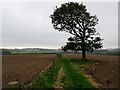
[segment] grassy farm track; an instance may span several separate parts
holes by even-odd
[[[79,88],[77,89],[84,88],[95,88],[95,87],[89,80],[85,75],[85,74],[80,71],[78,67],[82,65],[87,66],[85,65],[90,64],[90,62],[86,62],[79,60],[67,58],[64,57],[63,60],[63,66],[64,74],[62,82],[63,82],[63,87],[67,89],[73,89],[71,88],[75,89]]]

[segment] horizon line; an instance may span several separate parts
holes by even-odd
[[[36,49],[34,48],[45,49],[61,49],[59,48],[55,48],[43,47],[0,47],[0,49],[24,49],[29,48],[33,48]]]
[[[55,48],[43,47],[0,47],[0,49],[25,49],[29,48],[34,49],[36,48],[41,49],[62,49],[60,48]],[[102,49],[116,49],[117,48],[118,49],[120,47],[113,47],[111,48],[99,48]]]

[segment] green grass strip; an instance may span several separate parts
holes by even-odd
[[[88,79],[87,79],[83,73],[80,73],[80,71],[74,67],[73,68],[74,64],[73,66],[74,63],[71,62],[71,59],[63,57],[62,56],[63,66],[64,72],[65,74],[62,79],[63,87],[66,88],[70,88],[68,89],[73,88],[95,88],[95,85],[94,87]],[[81,62],[81,64],[87,64],[85,62]]]
[[[54,88],[55,81],[57,77],[58,72],[60,68],[61,63],[60,65],[60,61],[61,60],[57,59],[53,61],[55,62],[54,63],[53,67],[51,67],[48,69],[41,75],[37,77],[32,87],[33,88],[40,88],[41,89],[48,88],[51,89],[49,88]]]

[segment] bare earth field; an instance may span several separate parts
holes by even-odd
[[[4,89],[8,83],[12,81],[17,81],[21,84],[22,84],[26,81],[32,76],[36,76],[37,75],[49,65],[50,65],[55,58],[56,58],[56,54],[37,54],[39,55],[35,54],[37,55],[3,55],[2,58],[2,85]]]
[[[90,65],[90,66],[85,68],[84,71],[86,74],[92,76],[92,77],[94,80],[94,81],[98,83],[100,89],[101,88],[117,88],[118,86],[118,56],[114,56],[100,55],[87,55],[87,59],[92,61],[96,61],[98,63],[96,64]],[[79,58],[77,59],[81,58],[81,55],[79,54],[65,54],[66,57],[75,58]]]

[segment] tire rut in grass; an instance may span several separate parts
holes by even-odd
[[[61,81],[63,74],[63,67],[61,66],[57,76],[57,79],[55,83],[55,88],[62,88],[62,86],[61,83],[62,85]]]

